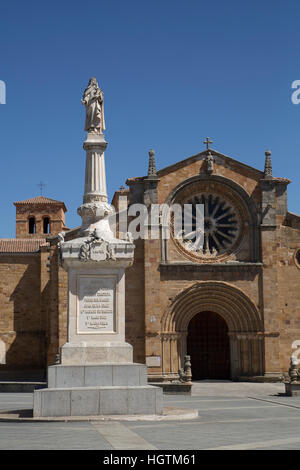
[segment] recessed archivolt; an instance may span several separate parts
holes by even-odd
[[[162,320],[162,332],[186,332],[190,321],[195,315],[204,311],[212,311],[222,316],[228,325],[229,332],[258,332],[262,331],[262,324],[259,312],[254,303],[241,290],[226,283],[213,281],[207,282],[198,282],[179,293],[173,301]]]

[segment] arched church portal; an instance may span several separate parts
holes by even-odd
[[[180,292],[172,301],[162,320],[162,370],[164,377],[173,377],[184,364],[184,356],[190,353],[192,365],[192,374],[194,379],[213,378],[217,379],[234,378],[241,376],[249,376],[264,375],[264,349],[262,319],[259,311],[250,298],[241,290],[227,283],[215,281],[205,281],[196,283]]]
[[[218,314],[214,312],[207,311],[196,314],[189,323],[187,338],[187,353],[191,356],[191,360],[193,365],[193,380],[210,379],[230,379],[231,375],[230,366],[230,341],[228,333],[228,327],[226,321]]]

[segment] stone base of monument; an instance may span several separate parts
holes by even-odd
[[[135,415],[139,414],[160,415],[163,410],[163,394],[161,389],[147,384],[147,369],[145,365],[131,363],[125,364],[112,364],[88,365],[57,365],[48,367],[48,389],[35,390],[33,416],[38,417],[79,416],[120,415]]]

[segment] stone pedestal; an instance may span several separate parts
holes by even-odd
[[[104,152],[107,144],[101,132],[90,132],[85,142],[86,158],[85,189],[82,205],[77,210],[83,221],[78,239],[64,241],[64,235],[60,234],[59,248],[61,264],[68,273],[68,329],[67,342],[61,349],[61,364],[48,367],[48,389],[34,391],[34,417],[80,416],[142,414],[162,414],[162,389],[147,385],[147,369],[145,365],[133,364],[132,346],[125,342],[125,269],[132,264],[134,253],[134,246],[131,241],[116,239],[110,228],[109,217],[113,212],[113,208],[107,203]]]
[[[162,393],[160,389],[147,384],[147,375],[146,366],[132,363],[112,364],[107,363],[100,365],[56,365],[48,368],[48,388],[40,390],[34,392],[34,417],[81,416],[144,414],[162,414]]]
[[[61,350],[61,363],[65,365],[84,364],[125,363],[132,362],[133,353],[132,348],[125,340],[125,316],[124,312],[125,302],[125,266],[129,264],[133,251],[131,244],[124,242],[124,244],[118,243],[119,249],[114,261],[108,259],[97,261],[93,259],[93,251],[90,255],[90,259],[83,262],[72,258],[76,256],[76,242],[63,247],[62,257],[67,257],[65,265],[69,275],[69,295],[68,340]],[[101,249],[106,250],[106,244],[95,240],[92,245],[98,257]]]
[[[287,396],[300,396],[300,382],[296,382],[292,383],[290,382],[286,382],[285,385],[285,391]]]
[[[147,366],[132,363],[132,346],[125,341],[125,269],[132,261],[134,246],[130,242],[116,239],[112,237],[106,240],[97,238],[93,235],[68,241],[61,245],[61,258],[63,267],[68,271],[68,339],[61,349],[61,364],[48,367],[48,389],[34,391],[34,417],[81,416],[143,414],[162,414],[162,390],[147,384]]]

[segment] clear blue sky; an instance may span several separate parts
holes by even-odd
[[[71,228],[81,223],[76,211],[82,200],[85,156],[82,146],[85,134],[83,129],[85,112],[80,100],[90,76],[96,76],[105,96],[106,139],[108,143],[106,154],[107,181],[110,199],[127,177],[144,175],[147,170],[148,149],[155,148],[158,169],[204,150],[203,140],[208,134],[214,142],[212,148],[263,170],[265,149],[271,149],[274,175],[287,177],[293,180],[289,188],[289,211],[300,213],[300,106],[291,103],[291,83],[300,78],[299,46],[300,42],[300,1],[256,0],[245,2],[238,0],[185,0],[113,0],[88,2],[78,1],[11,1],[0,4],[0,79],[7,83],[7,104],[0,106],[1,183],[0,188],[1,214],[0,237],[13,237],[15,233],[15,208],[12,202],[39,195],[38,183],[42,180],[47,185],[44,191],[45,196],[64,201],[68,209],[66,222]]]

